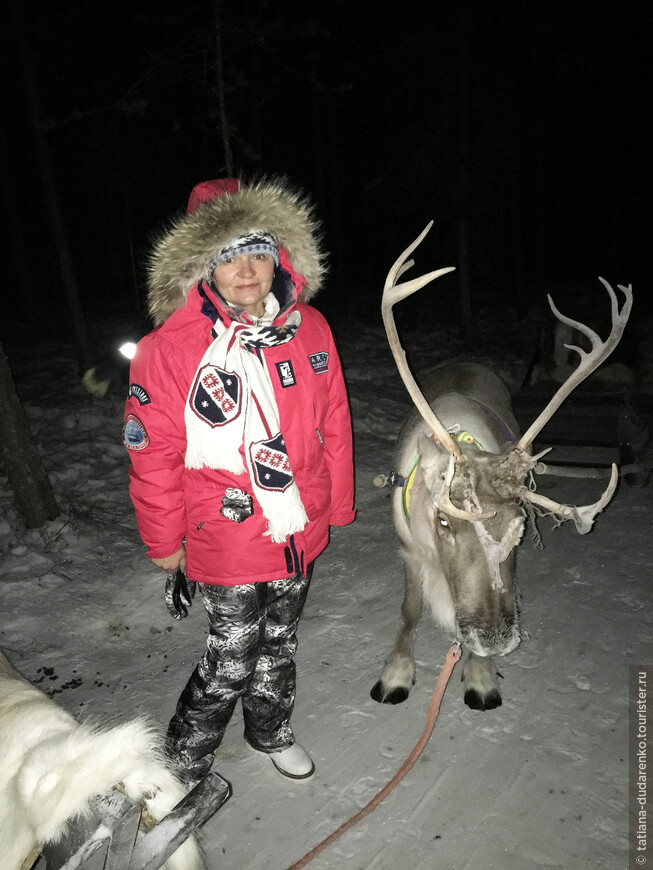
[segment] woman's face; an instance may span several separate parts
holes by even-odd
[[[263,316],[265,312],[264,299],[270,292],[275,269],[275,262],[272,256],[258,253],[238,256],[225,261],[216,267],[213,272],[213,277],[219,292],[225,300],[257,317]]]

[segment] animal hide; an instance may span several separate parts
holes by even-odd
[[[91,799],[120,783],[129,798],[143,805],[156,822],[181,800],[185,792],[166,764],[158,735],[146,721],[138,719],[110,728],[101,728],[80,722],[20,676],[0,651],[0,852],[3,870],[19,870],[27,856],[47,843],[56,843],[67,831],[74,819],[88,812]],[[196,840],[190,837],[164,865],[164,870],[203,870],[204,865]]]

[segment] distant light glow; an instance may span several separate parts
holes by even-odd
[[[136,351],[136,344],[133,342],[126,342],[119,348],[119,352],[126,358],[131,360],[134,356]]]

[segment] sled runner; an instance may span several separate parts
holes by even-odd
[[[210,773],[157,824],[143,813],[141,806],[114,789],[94,800],[88,817],[80,818],[72,827],[68,835],[55,845],[47,845],[34,865],[24,870],[124,870],[158,870],[173,853],[206,821],[226,802],[230,795],[230,785],[216,773]]]

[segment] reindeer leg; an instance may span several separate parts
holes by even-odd
[[[482,657],[470,652],[467,657],[463,667],[462,678],[465,690],[464,697],[465,703],[472,709],[484,711],[501,706],[502,702],[497,679],[498,673],[492,657]]]
[[[387,659],[381,676],[370,692],[371,698],[380,703],[398,704],[406,700],[415,681],[415,663],[413,651],[413,639],[416,626],[422,614],[423,600],[421,584],[418,573],[405,564],[405,594],[401,609],[401,620],[400,627],[393,650]]]

